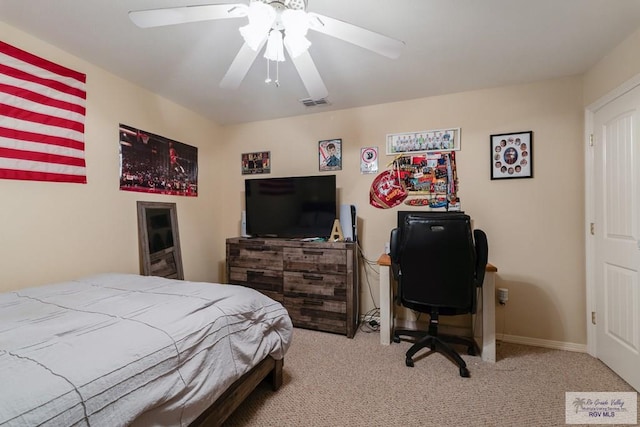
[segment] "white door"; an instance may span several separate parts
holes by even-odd
[[[594,125],[595,150],[594,155],[594,176],[595,252],[596,340],[596,356],[636,389],[640,390],[640,242],[640,88],[639,86],[607,104],[594,113]]]

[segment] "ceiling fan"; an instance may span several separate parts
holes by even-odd
[[[392,59],[398,58],[404,46],[403,42],[343,21],[315,13],[307,11],[307,0],[251,0],[247,3],[198,5],[182,7],[133,11],[129,12],[130,19],[139,27],[146,28],[188,23],[200,21],[237,18],[248,18],[249,24],[239,28],[240,32],[245,41],[219,85],[223,88],[232,89],[238,88],[260,52],[265,47],[264,57],[277,63],[285,60],[284,51],[286,49],[311,99],[318,100],[324,98],[328,95],[327,89],[308,51],[310,43],[306,36],[308,30],[316,31],[356,45]],[[268,74],[266,82],[271,81]]]

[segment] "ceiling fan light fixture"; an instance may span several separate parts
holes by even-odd
[[[252,50],[257,51],[274,23],[276,19],[276,12],[273,7],[262,2],[252,1],[248,8],[247,15],[249,20],[249,24],[240,28],[239,30],[243,38]]]
[[[291,56],[295,58],[307,51],[311,44],[309,40],[306,37],[309,27],[310,19],[307,13],[303,10],[297,10],[287,9],[282,12],[281,17],[281,21],[285,31],[285,35],[284,42]]]
[[[282,12],[281,17],[281,21],[285,29],[286,33],[296,34],[297,35],[306,36],[310,25],[310,19],[306,12],[302,10],[295,10],[287,9]]]
[[[268,38],[267,45],[265,50],[264,57],[272,61],[281,62],[285,60],[284,54],[283,39],[281,31],[277,30],[271,30]]]
[[[296,58],[302,54],[307,51],[311,44],[311,43],[305,36],[295,35],[291,35],[288,33],[286,33],[284,39],[284,43],[289,53],[292,58]]]
[[[227,89],[237,89],[248,73],[262,49],[266,45],[264,55],[267,59],[267,82],[270,82],[269,69],[271,62],[275,62],[276,77],[275,82],[278,87],[278,65],[285,60],[285,48],[310,98],[314,100],[326,98],[328,91],[308,50],[311,44],[306,36],[309,29],[355,45],[391,59],[397,59],[405,46],[404,42],[346,22],[320,14],[307,11],[308,0],[243,0],[243,3],[225,4],[212,4],[134,11],[129,12],[129,17],[138,27],[147,28],[202,21],[247,17],[249,23],[239,29],[244,42],[220,83],[220,87]]]

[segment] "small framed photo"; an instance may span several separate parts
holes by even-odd
[[[360,172],[363,174],[371,174],[378,173],[378,147],[361,147],[360,162]]]
[[[254,152],[252,153],[245,153],[241,154],[241,167],[243,175],[250,174],[263,174],[270,173],[270,152]]]
[[[532,131],[521,132],[491,135],[490,139],[491,179],[533,178]]]
[[[333,171],[342,169],[342,160],[341,151],[342,139],[333,139],[329,140],[319,141],[319,171]]]

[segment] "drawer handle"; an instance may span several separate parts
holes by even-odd
[[[322,256],[324,252],[322,251],[307,250],[303,250],[303,254],[306,255],[317,255]]]
[[[262,271],[257,271],[247,270],[247,275],[250,276],[264,276],[264,272]]]
[[[325,278],[323,276],[319,276],[313,275],[303,274],[303,278],[307,280],[310,280],[321,281]]]
[[[306,305],[322,306],[323,305],[323,301],[304,299],[303,300],[303,304]]]
[[[244,248],[245,250],[250,251],[259,252],[264,251],[269,249],[261,246],[259,247],[254,247],[248,246]]]

